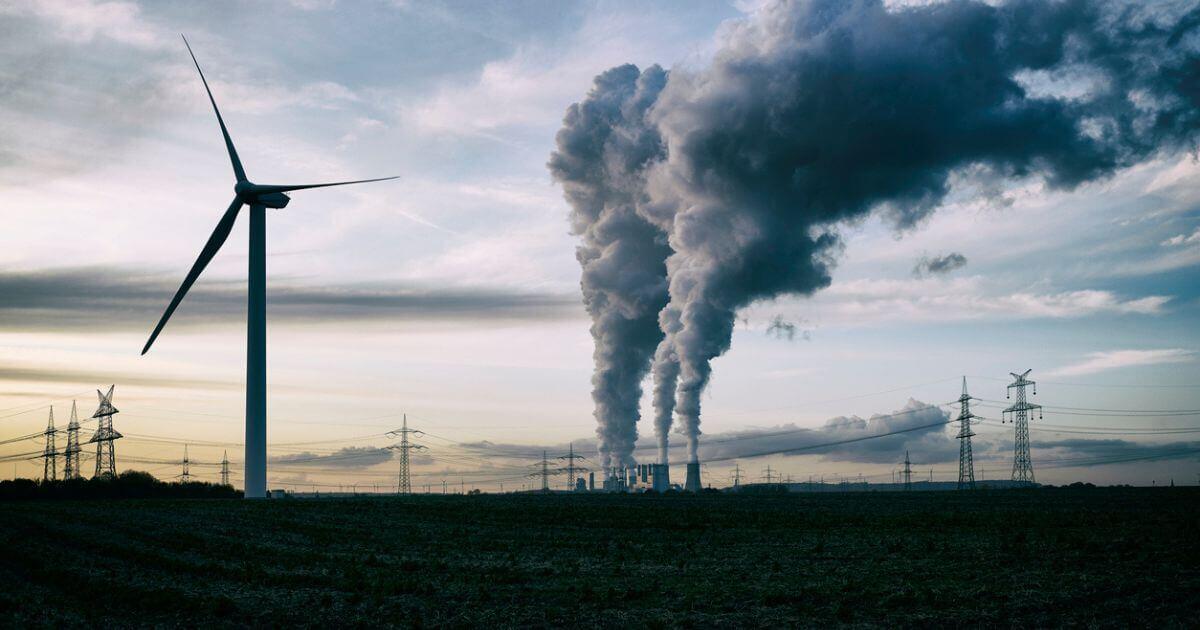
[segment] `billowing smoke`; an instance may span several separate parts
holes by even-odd
[[[663,309],[659,316],[659,324],[664,335],[655,352],[653,366],[654,387],[652,401],[655,414],[655,428],[658,439],[659,463],[669,464],[668,437],[672,425],[676,396],[676,390],[680,367],[675,344],[675,338],[681,326],[679,310],[669,306]]]
[[[641,72],[631,65],[614,68],[597,77],[589,97],[569,109],[548,166],[559,181],[572,208],[571,227],[582,238],[576,254],[582,269],[581,284],[585,305],[592,320],[591,333],[594,340],[593,398],[601,463],[604,468],[632,464],[642,386],[653,353],[662,338],[657,316],[667,301],[665,258],[670,254],[665,233],[644,219],[637,210],[645,200],[645,166],[662,159],[664,147],[655,129],[647,123],[646,112],[666,83],[666,73],[656,65]]]
[[[653,162],[613,161],[644,166],[633,179],[620,168],[598,188],[637,182],[645,188],[631,193],[638,214],[669,235],[670,254],[666,262],[669,301],[660,320],[666,333],[655,370],[677,363],[674,412],[695,458],[700,430],[701,396],[711,375],[711,360],[728,350],[737,311],[755,301],[787,294],[808,295],[828,285],[840,242],[838,228],[875,212],[902,230],[915,228],[948,195],[951,180],[976,181],[984,192],[1006,179],[1040,180],[1049,188],[1070,189],[1171,149],[1194,146],[1200,115],[1200,11],[1195,4],[1020,0],[1005,3],[953,2],[889,9],[879,0],[817,0],[774,3],[729,29],[710,67],[697,71],[675,70],[637,125],[637,137],[662,143],[641,153]],[[630,126],[627,116],[614,117],[614,134]],[[564,133],[573,128],[571,110]],[[597,129],[590,138],[608,137]]]
[[[957,252],[952,252],[946,255],[934,256],[923,255],[913,267],[912,275],[919,278],[928,276],[948,274],[965,266],[968,261],[965,255]]]

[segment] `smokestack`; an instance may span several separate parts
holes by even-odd
[[[694,492],[700,492],[702,488],[700,474],[700,465],[698,461],[694,461],[687,464],[686,473],[686,478],[684,488],[685,491]]]
[[[627,468],[628,478],[627,486],[632,490],[634,486],[636,486],[638,477],[636,467],[632,467]]]
[[[665,492],[670,488],[669,473],[669,468],[667,464],[660,463],[652,465],[652,470],[653,490],[657,492]]]
[[[589,472],[588,477],[588,491],[595,491],[594,481],[595,483],[595,472]]]

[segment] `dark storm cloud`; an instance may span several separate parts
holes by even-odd
[[[659,322],[673,351],[659,353],[679,373],[673,407],[694,455],[698,445],[701,396],[711,375],[711,360],[728,350],[738,309],[783,294],[809,295],[827,286],[840,245],[839,228],[876,212],[901,230],[913,229],[943,202],[955,176],[991,184],[1016,179],[1040,181],[1052,189],[1069,190],[1165,152],[1193,148],[1200,123],[1200,36],[1196,32],[1196,3],[1156,4],[1083,1],[949,2],[889,9],[880,0],[816,0],[771,3],[751,19],[730,26],[709,68],[674,70],[646,116],[664,145],[664,157],[645,166],[647,201],[637,210],[667,234],[672,252],[667,261],[669,301]]]
[[[922,256],[915,265],[912,272],[914,276],[921,277],[945,274],[964,267],[967,263],[967,259],[963,254],[956,252],[951,253],[939,256]]]
[[[0,330],[53,330],[77,328],[92,330],[135,330],[151,326],[178,287],[179,278],[169,274],[152,274],[119,267],[93,267],[34,271],[0,271]],[[268,308],[272,318],[303,321],[380,320],[453,320],[519,319],[542,320],[575,317],[579,311],[577,296],[514,292],[483,289],[447,289],[385,284],[362,284],[339,287],[309,287],[276,282],[268,288]],[[238,321],[245,316],[245,283],[204,279],[192,289],[177,314],[181,324]]]
[[[509,443],[497,443],[485,440],[473,442],[461,443],[458,446],[480,456],[501,458],[507,460],[540,460],[543,453],[556,462],[558,457],[567,454],[571,444],[566,443],[550,445],[533,445]],[[577,455],[587,457],[589,452],[597,448],[599,442],[595,439],[581,439],[573,442],[574,450]],[[503,462],[503,466],[512,466],[512,461]]]
[[[286,466],[305,467],[332,467],[348,469],[357,468],[368,468],[391,460],[393,456],[393,451],[387,448],[369,447],[346,447],[327,455],[320,455],[309,452],[304,452],[270,457],[270,463]]]
[[[1117,439],[1067,439],[1054,441],[1035,440],[1032,444],[1036,449],[1052,449],[1060,451],[1053,460],[1048,463],[1049,467],[1055,467],[1063,465],[1078,466],[1091,466],[1118,463],[1123,460],[1190,458],[1200,458],[1200,441],[1182,441],[1163,443],[1148,443]]]
[[[903,408],[888,414],[877,414],[865,419],[855,416],[841,416],[830,419],[819,429],[798,429],[792,425],[726,433],[712,436],[702,448],[702,458],[706,461],[725,460],[774,454],[819,455],[826,460],[871,463],[888,463],[902,460],[905,449],[924,462],[941,462],[957,457],[957,442],[948,431],[949,414],[940,407],[910,399]],[[830,446],[819,446],[835,442],[843,443]]]

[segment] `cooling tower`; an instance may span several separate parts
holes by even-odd
[[[670,488],[669,473],[669,468],[667,464],[651,464],[652,483],[653,490],[657,492],[665,492]]]
[[[684,486],[684,491],[695,492],[700,492],[702,488],[700,474],[700,466],[699,462],[688,462],[686,470],[686,478]]]

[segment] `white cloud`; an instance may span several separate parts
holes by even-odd
[[[1158,350],[1123,350],[1091,353],[1081,362],[1057,368],[1048,372],[1048,376],[1073,376],[1086,375],[1121,368],[1162,364],[1190,362],[1195,360],[1196,355],[1194,351],[1182,349],[1162,349]]]
[[[79,43],[84,43],[103,38],[139,48],[150,49],[162,47],[168,39],[167,32],[142,19],[140,9],[135,3],[118,1],[100,2],[92,0],[17,0],[0,4],[0,13],[10,13],[32,15],[51,23],[59,37]]]
[[[1197,228],[1192,234],[1188,235],[1184,234],[1180,234],[1162,241],[1161,245],[1166,246],[1178,246],[1191,244],[1200,242],[1200,228]]]
[[[446,84],[424,100],[401,108],[400,115],[422,133],[481,137],[504,143],[513,142],[506,131],[514,128],[533,129],[551,139],[567,107],[585,96],[596,74],[623,63],[670,65],[679,58],[679,42],[687,38],[683,27],[670,20],[657,20],[650,10],[630,13],[597,12],[589,17],[568,47],[539,43],[521,45],[511,56],[485,64],[472,82]],[[706,44],[700,44],[692,49],[692,55],[704,55]]]
[[[1055,292],[1024,290],[1007,293],[985,281],[981,275],[958,279],[860,279],[837,282],[812,298],[808,305],[816,320],[827,325],[852,326],[914,322],[941,322],[1010,319],[1070,319],[1102,314],[1160,315],[1172,297],[1160,295],[1126,298],[1109,291],[1091,289]]]

